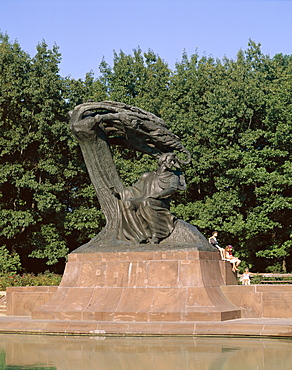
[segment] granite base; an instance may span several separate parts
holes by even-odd
[[[237,282],[236,277],[230,269],[230,264],[220,260],[219,254],[215,252],[183,251],[103,253],[76,253],[70,254],[63,278],[57,290],[46,303],[32,311],[32,319],[110,321],[159,322],[164,321],[168,322],[203,321],[220,321],[234,319],[241,317],[241,311],[224,296],[219,286]]]

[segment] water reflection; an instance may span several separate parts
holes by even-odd
[[[291,368],[292,354],[292,341],[287,339],[228,338],[192,337],[82,337],[47,336],[8,334],[0,334],[0,369],[7,370],[25,369],[44,370],[77,370],[81,369],[90,370],[149,370],[153,369],[158,370],[242,370],[286,370]]]

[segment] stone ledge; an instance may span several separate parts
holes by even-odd
[[[239,286],[221,286],[221,289],[224,294],[231,302],[242,310],[242,318],[292,318],[292,285],[288,285],[278,284],[280,285],[265,286],[261,285]]]
[[[77,321],[59,320],[44,320],[32,319],[28,317],[6,317],[0,317],[0,332],[5,333],[47,334],[80,335],[100,336],[113,335],[131,336],[156,335],[210,336],[247,336],[292,338],[292,319],[240,319],[225,321],[201,322],[120,322]]]

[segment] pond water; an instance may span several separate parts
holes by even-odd
[[[284,339],[236,338],[201,337],[105,337],[65,336],[0,334],[0,370],[28,369],[39,370],[150,370],[239,370],[288,370],[292,368],[292,340]]]

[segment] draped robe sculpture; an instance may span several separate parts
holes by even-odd
[[[170,169],[174,166],[178,167],[179,165],[174,153],[168,153],[161,156],[158,161],[159,167],[156,171],[145,173],[136,184],[124,190],[118,195],[121,199],[122,233],[128,240],[133,240],[139,243],[143,243],[150,242],[155,244],[170,235],[174,228],[174,217],[170,212],[170,204],[171,196],[179,190],[185,190],[186,188],[184,177],[180,171],[173,171]]]

